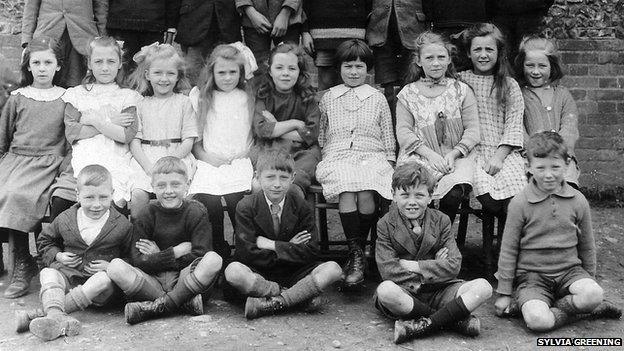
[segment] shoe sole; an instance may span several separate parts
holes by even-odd
[[[40,338],[46,341],[50,341],[58,338],[62,335],[64,331],[60,324],[60,322],[54,319],[46,317],[37,318],[31,321],[29,329],[31,333]]]
[[[245,312],[244,310],[245,318],[248,319],[253,319],[256,317],[252,312],[252,306],[251,308],[252,303],[250,302],[252,298],[250,297],[249,296],[246,300],[245,307]]]
[[[399,330],[403,331],[403,335],[404,333],[404,329],[401,325],[399,320],[397,320],[395,321],[394,330],[394,336],[393,340],[395,344],[398,344],[403,342],[404,340],[401,339],[401,334],[399,331]]]
[[[28,331],[31,320],[28,315],[27,311],[22,310],[19,310],[15,311],[15,327],[16,333],[20,333]]]
[[[124,313],[126,321],[126,323],[130,324],[131,325],[136,324],[140,322],[140,320],[136,320],[129,317],[133,314],[131,313],[134,309],[131,303],[129,303],[125,305],[124,309]]]

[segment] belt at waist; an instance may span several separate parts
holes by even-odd
[[[145,140],[141,139],[141,144],[148,144],[152,146],[162,146],[166,147],[170,146],[171,143],[181,143],[183,139],[179,138],[174,138],[176,139],[171,139],[151,140]]]

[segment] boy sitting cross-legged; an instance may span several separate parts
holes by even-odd
[[[620,318],[621,310],[603,299],[603,290],[594,279],[596,268],[596,256],[595,243],[591,223],[589,204],[583,195],[563,180],[570,158],[562,136],[554,132],[547,131],[533,135],[527,145],[527,156],[532,177],[524,190],[511,200],[502,241],[497,274],[498,284],[497,291],[500,295],[495,303],[496,313],[500,316],[514,315],[520,309],[528,328],[535,331],[552,330],[572,321],[584,314],[591,317]]]
[[[293,307],[308,304],[327,287],[342,278],[342,268],[334,261],[318,262],[318,250],[314,225],[313,212],[305,200],[289,189],[294,179],[294,159],[285,151],[269,151],[259,156],[256,166],[256,175],[262,190],[246,197],[238,203],[236,214],[235,259],[225,270],[225,277],[233,292],[246,296],[245,317],[251,319],[288,310]]]
[[[486,280],[480,278],[466,282],[457,278],[461,265],[462,258],[451,230],[451,223],[448,216],[437,210],[428,207],[432,199],[431,195],[435,186],[435,179],[417,163],[409,162],[396,167],[392,180],[393,202],[388,213],[377,223],[376,262],[383,281],[376,290],[375,305],[386,316],[396,320],[394,331],[394,342],[398,344],[408,340],[430,334],[442,328],[451,328],[471,337],[480,334],[480,321],[470,313],[492,296],[492,288]]]
[[[111,175],[107,169],[99,165],[88,165],[81,170],[77,178],[77,195],[78,203],[59,215],[50,225],[45,228],[37,240],[37,248],[46,266],[40,273],[41,290],[40,294],[43,310],[23,311],[16,311],[17,332],[29,330],[35,335],[45,340],[53,340],[62,335],[70,336],[79,334],[81,327],[80,322],[67,314],[87,308],[90,304],[101,305],[114,300],[122,294],[105,273],[110,260],[130,257],[132,242],[131,225],[127,219],[110,206],[113,192]]]
[[[197,201],[185,199],[189,181],[185,164],[178,157],[168,156],[158,160],[152,170],[152,184],[156,197],[140,212],[133,224],[133,259],[134,267],[121,260],[113,260],[108,267],[107,272],[109,276],[123,291],[130,300],[141,301],[128,303],[125,307],[125,316],[127,323],[132,324],[166,315],[178,310],[197,315],[203,314],[203,302],[200,294],[211,289],[218,277],[222,264],[222,258],[211,250],[211,234],[205,207]]]

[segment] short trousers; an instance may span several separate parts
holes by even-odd
[[[112,286],[112,291],[105,291],[92,299],[92,304],[95,306],[104,306],[109,304],[113,302],[118,302],[123,301],[124,296],[123,292],[117,285],[113,283]],[[57,270],[64,280],[65,284],[65,293],[69,293],[70,290],[76,287],[84,284],[88,279],[88,277],[80,278],[80,279],[75,276],[70,280],[68,276],[62,272]]]
[[[460,288],[466,281],[460,281],[455,280],[445,283],[427,284],[423,285],[416,295],[401,286],[401,288],[407,295],[424,303],[434,310],[437,310],[443,307],[443,306],[457,297],[457,293]],[[401,317],[395,315],[384,306],[382,304],[378,299],[377,294],[375,294],[373,298],[375,307],[385,316],[391,319],[401,319]]]
[[[526,272],[516,277],[515,282],[515,286],[514,296],[520,306],[530,300],[539,300],[544,302],[551,306],[554,301],[570,293],[569,290],[570,285],[581,279],[587,278],[594,279],[589,273],[580,266],[576,266],[557,274],[545,274],[534,272]]]
[[[195,268],[202,258],[203,257],[197,257],[191,264],[179,271],[167,271],[161,272],[151,275],[134,266],[132,267],[140,276],[144,282],[141,289],[141,294],[138,296],[130,296],[134,300],[153,300],[173,290],[173,289],[181,278],[193,272]]]
[[[335,64],[335,56],[336,50],[326,49],[318,49],[320,50],[316,50],[316,56],[314,60],[315,66],[320,67],[333,67]]]

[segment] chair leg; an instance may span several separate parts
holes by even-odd
[[[484,212],[482,220],[483,249],[485,261],[486,271],[488,275],[493,275],[493,243],[494,231],[495,217]]]
[[[459,212],[460,214],[458,228],[457,237],[456,241],[459,249],[464,249],[467,231],[468,220],[470,211],[469,198],[463,198],[460,207]]]
[[[318,225],[320,241],[320,247],[323,252],[329,252],[329,240],[327,222],[327,213],[326,209],[322,208],[316,208],[315,210],[318,214],[317,218],[318,218],[317,226]],[[321,195],[316,195],[317,203],[325,203],[324,197],[323,199]]]

